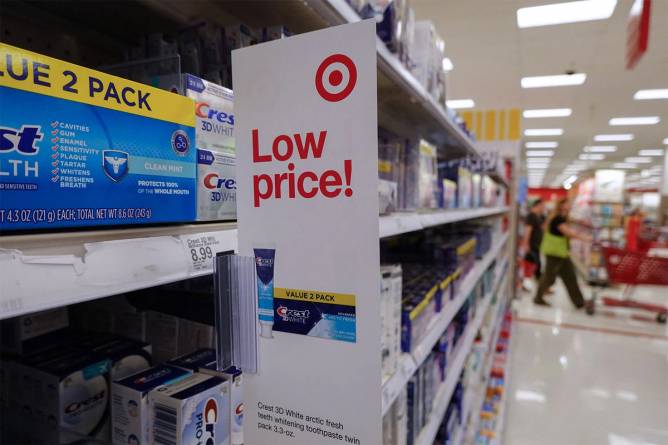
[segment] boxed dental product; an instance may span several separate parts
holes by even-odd
[[[383,379],[388,378],[394,374],[401,351],[401,344],[402,278],[402,269],[400,264],[393,265],[381,265],[381,343],[382,371]]]
[[[23,354],[31,352],[36,352],[47,347],[55,342],[60,335],[65,333],[69,325],[69,315],[67,306],[15,317],[0,322],[0,336],[2,351],[14,354]]]
[[[0,107],[0,190],[3,196],[0,212],[0,229],[7,230],[194,221],[195,217],[196,181],[195,119],[193,102],[187,98],[4,44],[0,44],[0,87],[0,102],[9,105]]]
[[[387,142],[379,141],[378,149],[379,153],[378,165],[379,179],[379,214],[389,213],[398,209],[399,201],[400,160],[403,154],[403,145],[398,141]]]
[[[153,419],[149,434],[149,443],[167,443],[177,445],[194,445],[202,443],[209,443],[213,445],[230,445],[229,412],[228,407],[230,403],[230,386],[228,381],[220,377],[197,373],[170,384],[156,388],[149,393],[149,405]]]
[[[114,445],[125,445],[129,444],[144,445],[150,444],[149,438],[150,424],[150,414],[148,404],[148,395],[150,391],[160,386],[176,382],[192,374],[191,371],[167,365],[159,365],[113,382],[111,391],[112,397],[111,409],[112,425],[112,441]]]
[[[63,353],[42,361],[34,358],[25,362],[17,364],[23,377],[23,381],[30,384],[29,394],[24,394],[18,425],[28,443],[66,444],[87,437],[104,441],[108,439],[109,370],[111,363],[109,359],[95,352],[63,351]]]
[[[152,358],[151,353],[152,349],[150,344],[125,338],[112,334],[86,334],[89,339],[76,342],[75,346],[83,351],[93,351],[101,355],[110,360],[110,366],[109,373],[111,381],[115,381],[136,373],[150,367],[152,363]]]
[[[419,167],[418,190],[419,208],[434,208],[438,207],[439,198],[438,197],[439,189],[438,185],[437,162],[437,158],[436,147],[421,139],[419,147]]]
[[[170,365],[193,371],[197,371],[206,366],[212,366],[215,370],[216,360],[216,354],[214,349],[210,348],[202,348],[173,359],[166,363]]]
[[[184,81],[186,95],[196,101],[195,112],[197,120],[196,137],[197,159],[197,220],[202,221],[236,219],[236,157],[234,133],[233,91],[186,73]]]
[[[241,370],[233,366],[221,371],[217,370],[215,364],[210,364],[200,369],[201,373],[222,377],[228,381],[230,386],[230,397],[229,412],[231,445],[244,445],[243,434],[244,402],[243,389],[243,375]]]

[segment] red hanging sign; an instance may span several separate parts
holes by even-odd
[[[635,0],[630,12],[627,27],[626,69],[633,69],[642,56],[646,51],[648,47],[650,19],[651,0]]]

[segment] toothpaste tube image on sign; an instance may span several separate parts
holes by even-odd
[[[194,105],[191,99],[0,43],[0,153],[0,228],[4,230],[46,229],[50,228],[194,221],[196,216],[196,161]]]
[[[186,95],[195,101],[197,160],[197,221],[236,219],[236,161],[233,104],[233,91],[186,73],[184,81]]]

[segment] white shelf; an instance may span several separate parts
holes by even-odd
[[[410,232],[417,231],[427,228],[450,223],[487,217],[505,213],[509,210],[508,207],[495,207],[491,208],[463,209],[453,209],[419,212],[398,212],[380,217],[380,237],[383,238]]]
[[[475,435],[479,424],[479,414],[484,398],[492,366],[494,362],[495,349],[500,335],[506,305],[505,298],[499,300],[499,314],[497,314],[491,339],[485,360],[480,372],[475,378],[477,385],[472,388],[467,388],[464,398],[465,402],[464,405],[466,410],[462,417],[465,422],[470,414],[478,414],[471,423],[469,430],[462,425],[464,432],[459,438],[460,442],[454,442],[458,444],[471,434]]]
[[[484,298],[484,300],[480,307],[476,310],[476,314],[472,322],[468,325],[456,352],[451,366],[448,366],[446,373],[446,378],[438,390],[434,398],[434,405],[428,422],[424,427],[415,441],[416,445],[432,445],[434,441],[448,406],[478,331],[482,325],[486,313],[489,308],[493,294],[502,279],[498,278],[491,290]]]
[[[211,257],[194,266],[188,241],[205,237],[211,249],[210,254],[237,249],[237,232],[235,223],[206,223],[198,224],[50,233],[13,235],[0,237],[0,319],[22,314],[114,295],[213,273]],[[384,216],[378,220],[382,237],[421,229],[434,225],[487,216],[503,212],[505,208],[463,211],[452,210],[423,214],[407,214]],[[196,246],[195,257],[201,257],[200,249]]]
[[[454,299],[447,302],[442,310],[436,318],[432,320],[429,332],[411,354],[405,353],[400,357],[395,374],[387,380],[383,386],[382,395],[382,410],[383,416],[417,369],[424,361],[455,316],[474,287],[493,260],[497,258],[508,237],[506,232],[481,260],[477,261],[473,270],[469,273],[461,284],[459,293]],[[498,277],[492,289],[496,289],[501,277]],[[489,304],[487,297],[485,304]]]

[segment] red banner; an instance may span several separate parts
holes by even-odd
[[[642,56],[646,51],[648,47],[650,19],[651,4],[651,0],[635,0],[630,12],[627,27],[626,69],[633,69]]]

